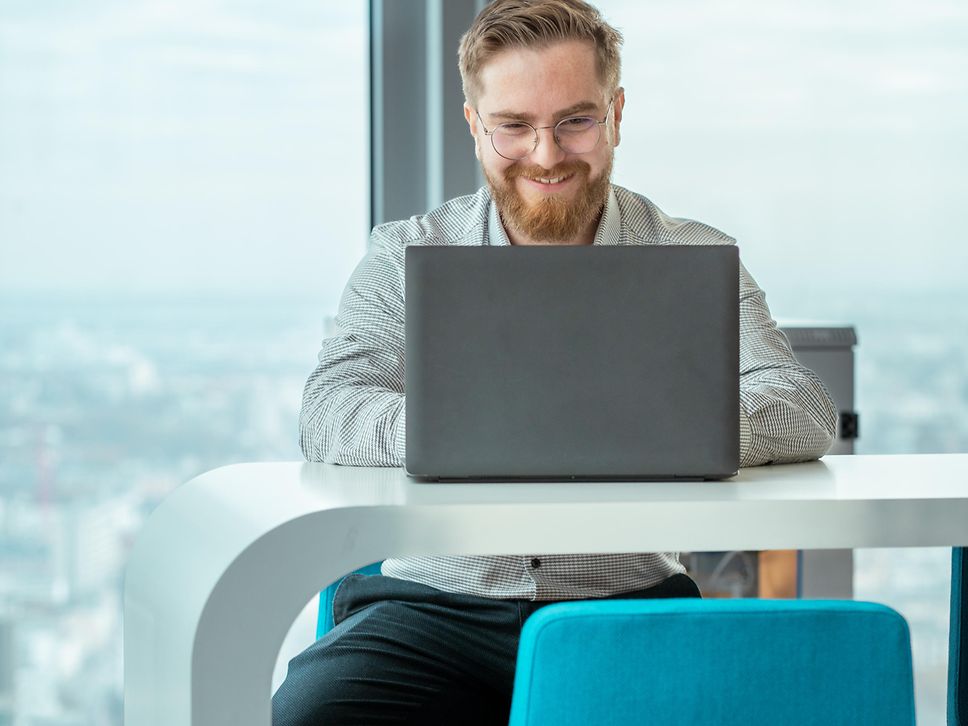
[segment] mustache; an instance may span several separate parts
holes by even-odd
[[[587,178],[590,174],[591,168],[587,162],[576,160],[559,163],[549,170],[537,165],[526,165],[514,164],[504,170],[505,180],[509,182],[520,177],[528,179],[551,178],[567,176],[578,174]]]

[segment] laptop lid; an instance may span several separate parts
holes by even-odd
[[[739,414],[738,249],[734,246],[451,247],[413,246],[406,248],[406,471],[419,478],[500,480],[720,478],[736,474],[739,454]]]

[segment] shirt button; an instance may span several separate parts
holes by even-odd
[[[533,558],[531,561],[531,567],[535,569],[540,568],[541,564],[541,562],[539,558]]]

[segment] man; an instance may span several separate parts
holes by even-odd
[[[425,215],[374,228],[370,251],[349,280],[337,317],[338,332],[323,343],[318,366],[306,385],[300,421],[301,446],[308,460],[352,465],[401,466],[404,455],[404,251],[407,245],[497,245],[732,244],[733,239],[701,223],[669,218],[643,197],[609,183],[613,154],[618,143],[626,93],[619,85],[619,34],[582,0],[499,0],[482,11],[460,43],[459,57],[466,101],[463,109],[488,185],[472,196],[458,198]],[[699,592],[674,553],[545,556],[535,552],[516,556],[387,559],[379,576],[346,578],[336,594],[336,628],[290,663],[288,677],[272,701],[275,724],[503,724],[507,723],[519,632],[526,617],[548,602],[584,598],[699,597]],[[741,377],[741,464],[814,459],[827,450],[835,428],[833,404],[817,377],[797,363],[770,315],[761,290],[743,268],[740,281]]]

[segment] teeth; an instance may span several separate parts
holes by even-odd
[[[559,183],[567,177],[557,177],[555,178],[538,178],[537,181],[544,184],[552,184]]]

